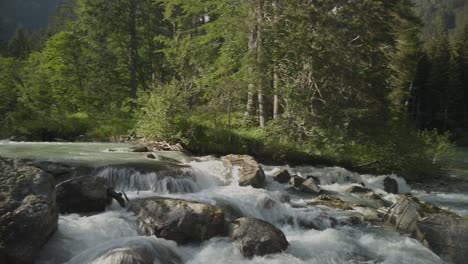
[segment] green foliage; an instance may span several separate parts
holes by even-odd
[[[410,0],[305,1],[254,0],[250,1],[141,0],[119,1],[97,0],[72,0],[64,3],[56,18],[54,28],[44,44],[19,30],[10,43],[12,58],[0,58],[0,108],[1,136],[25,136],[29,139],[48,140],[59,138],[71,140],[82,134],[101,141],[134,132],[151,139],[180,143],[196,154],[251,154],[264,161],[277,161],[293,163],[336,164],[359,170],[380,173],[398,173],[411,179],[439,174],[445,152],[449,150],[448,136],[425,132],[419,134],[417,128],[439,128],[442,132],[460,124],[461,105],[465,74],[466,41],[461,38],[456,47],[452,48],[447,35],[442,29],[426,52],[422,51],[419,36],[420,23],[412,11],[413,6]]]
[[[187,96],[181,88],[179,83],[174,82],[164,86],[157,87],[154,91],[141,95],[140,95],[142,107],[139,114],[139,121],[137,125],[137,131],[147,137],[159,140],[167,140],[171,142],[183,142],[185,139],[183,134],[187,127],[189,117],[188,115]]]

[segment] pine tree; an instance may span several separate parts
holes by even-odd
[[[8,44],[8,54],[16,58],[22,59],[26,59],[29,54],[31,51],[31,43],[28,34],[23,28],[22,26],[19,26],[16,30],[14,35],[10,40]]]

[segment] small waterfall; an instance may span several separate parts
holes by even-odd
[[[118,191],[122,190],[127,191],[151,191],[164,194],[171,193],[188,193],[197,192],[217,185],[220,183],[212,178],[207,177],[192,168],[179,168],[171,170],[164,170],[156,172],[143,172],[135,169],[127,168],[123,168],[107,167],[99,172],[97,176],[105,179],[109,185],[114,187]]]

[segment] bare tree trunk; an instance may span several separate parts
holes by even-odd
[[[130,93],[130,97],[133,101],[129,104],[132,110],[136,107],[137,91],[138,82],[137,81],[137,75],[138,53],[137,49],[138,47],[136,27],[136,13],[137,5],[136,0],[129,0],[129,25],[130,47],[130,86],[131,90]]]
[[[278,75],[275,68],[274,70],[273,77],[274,99],[273,102],[273,118],[274,120],[278,120],[279,116],[279,105],[278,86]]]
[[[279,116],[279,105],[278,86],[278,82],[279,80],[277,70],[277,64],[276,60],[272,63],[274,63],[273,68],[273,87],[274,91],[273,106],[273,118],[274,120],[278,120]],[[274,33],[274,37],[276,40],[277,30],[277,22],[278,24],[277,17],[277,0],[273,0],[272,2],[274,15],[273,13]]]
[[[253,99],[255,91],[255,87],[254,80],[255,76],[253,72],[254,72],[254,67],[250,64],[249,71],[249,75],[250,73],[249,79],[247,101],[246,110],[244,116],[244,121],[246,125],[250,125],[252,119],[252,115],[254,111],[254,101]],[[252,23],[250,27],[250,32],[248,40],[248,46],[249,52],[252,56],[256,56],[257,42],[257,32],[256,27],[257,29],[256,23]],[[250,11],[250,17],[255,19],[255,9],[253,6]]]
[[[257,40],[256,38],[257,46],[257,65],[261,65],[263,61],[262,58],[263,54],[262,53],[262,32],[263,16],[264,0],[258,0],[257,21],[257,28],[256,26],[257,34]],[[259,120],[259,124],[261,128],[265,127],[265,113],[264,109],[263,88],[263,79],[260,74],[258,81],[258,85],[257,89],[258,95],[258,104]]]

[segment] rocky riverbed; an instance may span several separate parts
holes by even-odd
[[[466,263],[468,248],[468,223],[461,215],[460,210],[451,211],[449,206],[437,206],[427,201],[428,193],[421,190],[415,191],[401,178],[395,175],[361,175],[336,167],[309,167],[268,166],[257,163],[253,157],[234,155],[219,158],[211,157],[190,157],[178,152],[161,152],[124,145],[94,144],[77,144],[13,143],[5,142],[0,145],[0,263],[200,263],[409,263]]]

